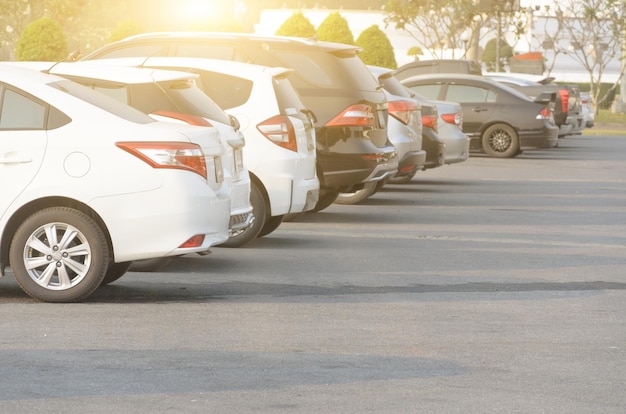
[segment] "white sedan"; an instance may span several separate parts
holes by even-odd
[[[158,123],[136,110],[73,82],[51,75],[6,65],[0,73],[0,180],[3,190],[0,196],[0,271],[10,266],[14,277],[23,290],[36,299],[53,302],[72,302],[84,299],[102,284],[111,282],[123,275],[133,260],[203,252],[229,238],[230,199],[222,195],[221,157],[223,149],[218,139],[203,136],[204,128],[190,126]]]

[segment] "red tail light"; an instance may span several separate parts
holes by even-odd
[[[546,107],[544,107],[537,116],[536,118],[539,119],[551,119],[553,116],[552,110],[551,112],[550,109]]]
[[[569,108],[569,91],[565,89],[564,89],[559,90],[559,91],[561,98],[562,111],[566,113],[568,112]]]
[[[349,107],[326,124],[326,126],[359,126],[374,127],[375,125],[374,115],[370,106],[363,104],[357,104]]]
[[[209,121],[202,117],[177,112],[161,110],[158,110],[151,113],[153,115],[165,117],[179,120],[187,123],[191,125],[206,126],[211,127],[213,126]]]
[[[422,121],[423,127],[427,127],[432,129],[436,132],[438,131],[437,124],[437,116],[435,115],[423,115],[422,117]]]
[[[205,156],[200,146],[192,143],[178,142],[119,142],[115,144],[120,148],[139,158],[150,165],[154,168],[177,169],[187,170],[198,174],[207,180],[207,170]]]
[[[297,151],[297,145],[295,131],[293,125],[287,116],[283,115],[278,115],[264,121],[257,125],[257,129],[267,138],[275,144],[292,151]]]
[[[444,121],[450,124],[452,124],[460,126],[462,125],[463,117],[462,113],[452,113],[448,114],[442,114],[441,117]]]
[[[388,113],[392,116],[397,119],[405,125],[409,124],[411,117],[413,111],[417,111],[418,108],[417,105],[410,101],[390,101],[388,104]]]

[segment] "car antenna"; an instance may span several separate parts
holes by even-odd
[[[47,69],[42,70],[43,73],[50,74],[50,71],[57,65],[62,62],[71,62],[76,60],[80,54],[80,50],[77,49],[72,52],[64,59],[56,62],[51,66]]]

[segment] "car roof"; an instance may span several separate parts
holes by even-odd
[[[439,81],[443,80],[446,81],[469,81],[493,87],[497,89],[502,90],[523,100],[531,100],[529,97],[508,85],[480,75],[449,73],[428,73],[430,74],[415,75],[400,81],[405,84],[414,81],[420,80]]]
[[[140,64],[146,67],[181,67],[202,70],[209,70],[221,73],[225,73],[247,79],[255,77],[262,73],[269,75],[271,77],[282,77],[294,71],[293,69],[278,67],[271,67],[243,62],[208,58],[186,57],[166,57],[156,56],[147,58],[114,58],[102,60],[93,60],[88,62],[103,62],[104,64],[121,65],[129,65],[134,66]]]
[[[77,81],[87,81],[91,79],[106,81],[117,84],[144,84],[149,83],[193,79],[197,78],[197,75],[185,72],[146,68],[130,67],[106,64],[106,61],[87,61],[85,62],[62,62],[58,63],[50,62],[11,62],[12,65],[33,69],[44,72],[59,75],[70,78]]]
[[[147,40],[159,42],[170,40],[190,40],[194,41],[203,40],[216,40],[225,41],[259,43],[269,43],[281,45],[289,47],[307,47],[320,49],[324,51],[331,52],[345,50],[362,50],[359,46],[333,42],[321,41],[314,37],[310,38],[270,35],[262,35],[247,33],[219,32],[153,32],[134,35],[117,41],[104,46],[85,56],[82,60],[90,60],[92,55],[97,56],[100,52],[119,45]]]

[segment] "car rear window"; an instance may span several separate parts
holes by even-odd
[[[113,114],[121,118],[141,124],[156,122],[143,113],[106,95],[69,80],[63,80],[58,82],[50,83],[49,85],[66,93]]]
[[[335,53],[331,53],[316,49],[308,50],[284,50],[274,49],[269,52],[260,52],[253,63],[269,66],[279,66],[295,69],[296,74],[289,77],[296,89],[311,87],[311,86],[337,89],[377,90],[378,83],[362,61],[356,56],[356,51],[351,49]]]
[[[394,76],[380,76],[379,80],[386,91],[393,95],[405,97],[412,98],[411,94],[403,84]]]
[[[201,90],[202,90],[223,109],[226,110],[243,105],[249,100],[253,85],[252,81],[238,77],[209,71],[199,71],[200,77],[196,81]]]
[[[116,58],[137,57],[166,56],[166,48],[165,44],[151,43],[150,44],[128,45],[123,45],[123,46],[106,52],[98,56],[94,57],[94,59],[107,59]]]
[[[233,46],[207,43],[180,43],[176,45],[174,56],[181,57],[205,57],[226,60],[231,60],[245,62],[246,59],[239,50]]]
[[[280,110],[283,115],[293,115],[294,112],[300,114],[300,117],[305,118],[305,116],[302,112],[305,108],[300,99],[299,96],[289,81],[286,77],[273,77],[273,86]]]

